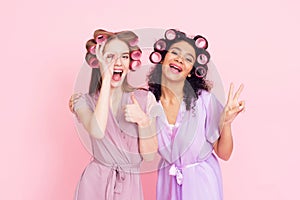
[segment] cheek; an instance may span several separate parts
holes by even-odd
[[[191,66],[187,66],[186,71],[185,69],[187,75],[188,74],[191,72],[191,71],[193,67],[192,64]]]
[[[128,72],[129,71],[130,61],[131,60],[128,60],[123,63],[123,64],[125,68],[125,70],[124,68],[125,72]]]
[[[163,62],[173,59],[174,56],[171,55],[173,54],[167,53],[166,54]]]
[[[122,61],[123,65],[127,68],[129,68],[130,60],[129,59],[127,60]]]

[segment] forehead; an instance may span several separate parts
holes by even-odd
[[[110,40],[105,46],[104,51],[107,52],[119,52],[123,53],[125,52],[129,52],[129,48],[127,44],[123,41],[120,40],[116,38],[117,39]]]
[[[194,56],[196,55],[194,47],[192,45],[185,41],[181,41],[176,43],[175,43],[170,46],[170,49],[174,48],[178,49],[183,52],[183,53],[188,54],[188,53]]]

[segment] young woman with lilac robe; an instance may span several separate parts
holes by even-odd
[[[159,152],[162,158],[159,165],[157,185],[157,200],[223,200],[222,178],[217,156],[224,160],[228,160],[232,152],[233,145],[231,129],[231,123],[238,114],[244,110],[244,102],[238,100],[240,94],[243,88],[242,84],[233,97],[233,84],[231,84],[227,102],[224,108],[216,97],[210,92],[210,87],[205,78],[208,69],[207,64],[211,58],[207,50],[207,39],[199,35],[192,38],[187,37],[185,33],[172,29],[165,31],[165,37],[157,41],[154,45],[154,51],[150,56],[150,60],[156,64],[149,76],[149,89],[152,91],[161,107],[161,114],[156,121]]]

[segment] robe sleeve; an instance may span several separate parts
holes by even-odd
[[[212,144],[220,137],[219,127],[220,117],[223,111],[223,107],[222,105],[216,97],[212,93],[208,93],[208,99],[206,107],[206,120],[205,124],[206,130],[206,140]]]
[[[74,109],[75,115],[79,123],[81,123],[81,121],[77,114],[78,110],[81,109],[91,109],[89,110],[93,111],[93,106],[91,100],[91,98],[89,94],[82,94],[74,104]]]

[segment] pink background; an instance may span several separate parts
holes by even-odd
[[[209,50],[222,77],[226,91],[231,81],[237,84],[244,83],[246,87],[242,95],[247,105],[247,112],[240,116],[233,124],[235,147],[231,160],[227,162],[220,161],[223,172],[225,200],[236,200],[271,199],[276,200],[299,199],[300,162],[299,149],[299,72],[299,50],[300,42],[299,36],[300,4],[295,0],[210,1],[188,0],[178,1],[174,0],[132,1],[72,1],[62,0],[40,1],[36,0],[16,1],[1,2],[0,14],[1,26],[1,101],[1,133],[0,146],[1,170],[0,189],[1,199],[20,200],[61,200],[72,199],[76,185],[84,168],[89,160],[89,155],[82,145],[77,135],[72,116],[68,108],[68,100],[73,90],[75,80],[83,62],[85,41],[90,38],[95,29],[100,28],[115,31],[127,29],[149,28],[177,28],[191,34],[201,33],[207,37],[210,42]],[[155,174],[148,174],[143,176],[146,200],[155,199]]]

